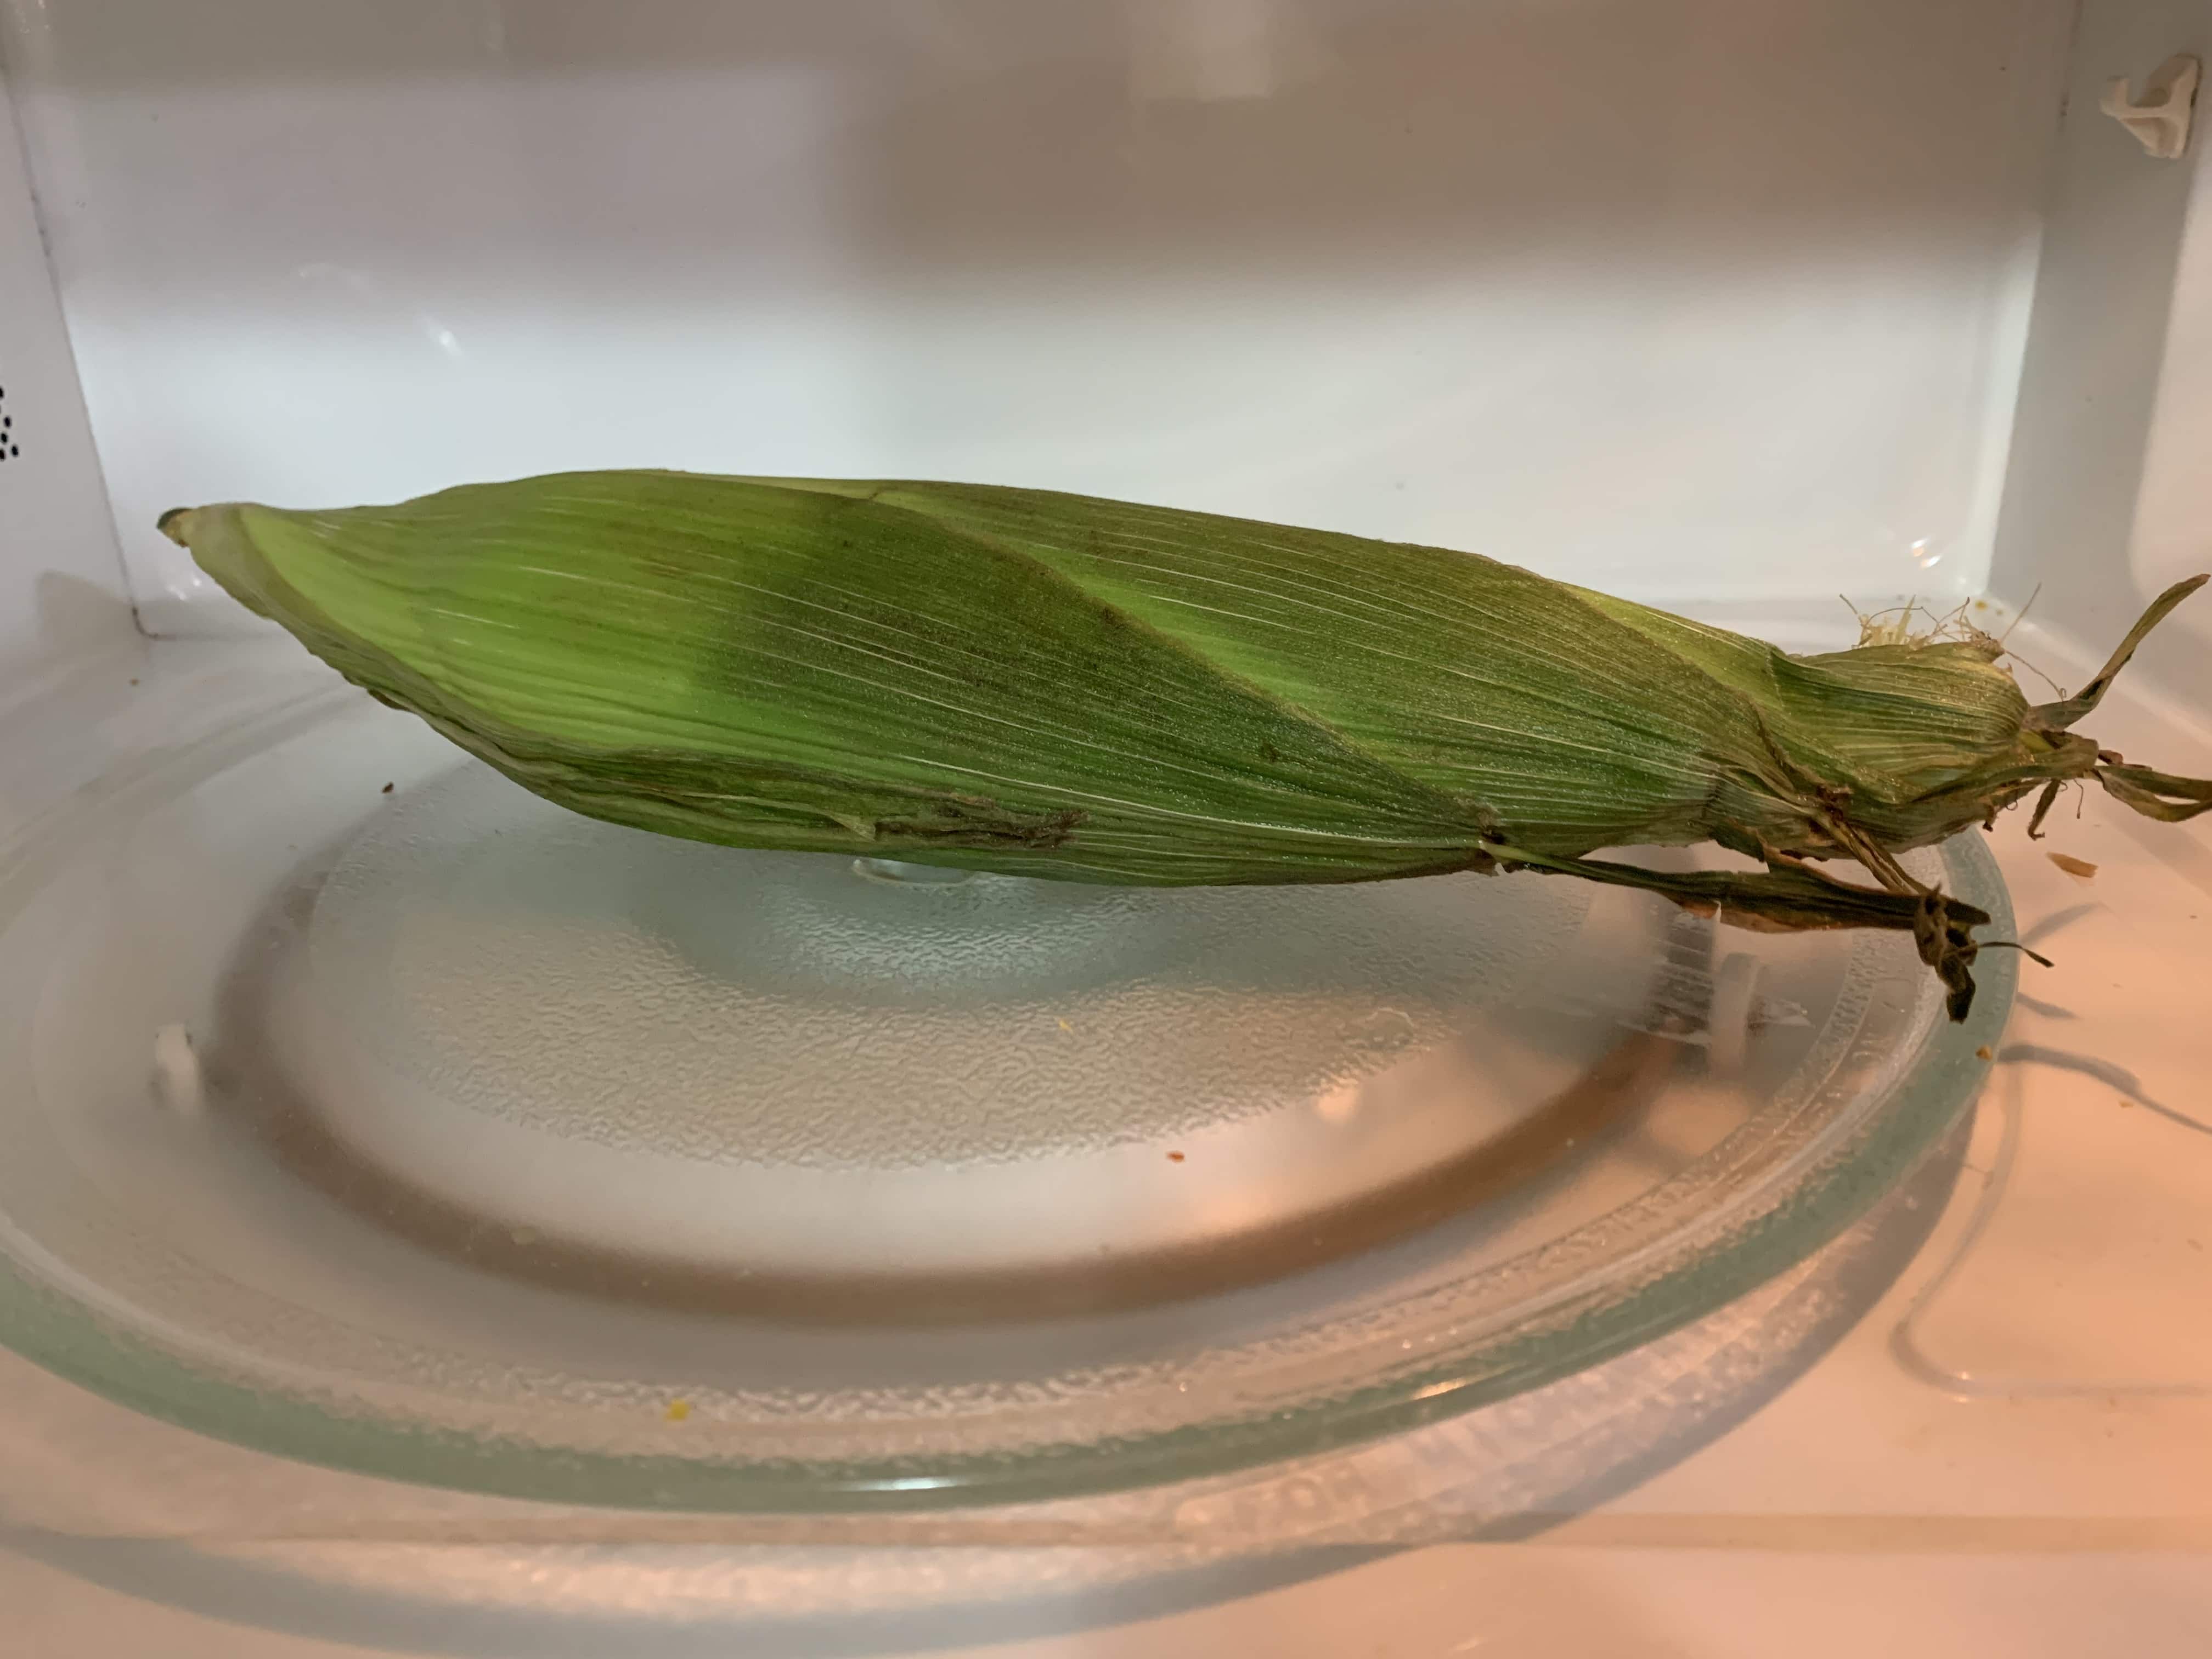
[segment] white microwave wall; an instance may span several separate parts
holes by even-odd
[[[10,0],[8,58],[63,307],[139,615],[158,632],[238,626],[153,520],[176,503],[240,495],[304,505],[393,498],[471,479],[598,465],[981,478],[1088,490],[1468,547],[1626,594],[1678,603],[1963,597],[1988,583],[2073,8],[2064,0]]]
[[[2185,53],[2212,67],[2212,0],[2085,0],[2075,40],[2063,125],[2048,188],[2033,328],[2021,390],[1991,584],[2014,603],[2034,602],[2038,617],[2101,658],[2152,597],[2181,578],[2212,569],[2212,167],[2205,162],[2212,95],[2199,100],[2197,136],[2183,161],[2151,160],[2100,107],[2122,75],[2136,84],[2168,58]],[[2163,690],[2187,705],[2168,712],[2204,728],[2212,712],[2212,601],[2199,597],[2154,633],[2130,672],[2136,691]]]

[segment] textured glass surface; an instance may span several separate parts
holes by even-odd
[[[1908,944],[1893,936],[1740,933],[1634,896],[1537,876],[1177,894],[1089,889],[690,846],[573,818],[527,796],[284,655],[164,690],[191,713],[120,734],[90,779],[27,825],[0,866],[0,1340],[135,1406],[267,1449],[408,1478],[571,1500],[733,1510],[1000,1499],[1178,1478],[1342,1443],[1536,1386],[1694,1318],[1800,1258],[1858,1215],[1956,1118],[2012,994],[2009,952],[1986,956],[1974,1021],[1951,1028]],[[2009,925],[1992,864],[1966,840],[1922,864]]]

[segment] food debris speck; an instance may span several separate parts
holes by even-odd
[[[204,1114],[204,1085],[201,1066],[189,1032],[182,1024],[171,1024],[157,1029],[153,1042],[153,1069],[157,1097],[178,1116],[194,1121]]]
[[[1987,1044],[1978,1047],[1975,1053],[1978,1059],[1986,1061],[1994,1060],[1994,1054],[1991,1048]]]
[[[2136,1103],[2130,1099],[2124,1097],[2118,1099],[2118,1104],[2123,1109],[2132,1109]]]
[[[2096,864],[2059,852],[2050,852],[2046,855],[2056,866],[2071,875],[2085,879],[2092,878],[2097,874],[2099,867]]]
[[[1185,1154],[1181,1152],[1168,1152],[1167,1156],[1170,1161],[1179,1163],[1185,1161]]]
[[[1072,1033],[1072,1026],[1066,1018],[1059,1018],[1056,1022],[1060,1030]]]
[[[692,1406],[689,1401],[682,1398],[678,1398],[670,1401],[665,1409],[665,1415],[667,1420],[672,1423],[679,1423],[687,1420],[692,1412]]]
[[[135,677],[131,678],[129,684],[132,686],[137,686],[141,684],[140,679]]]
[[[387,781],[382,787],[380,793],[389,794],[393,793],[395,786],[394,782]]]

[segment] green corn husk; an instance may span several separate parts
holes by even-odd
[[[1964,1017],[1981,913],[1915,882],[1893,856],[1982,823],[2031,793],[2092,777],[2137,811],[2176,819],[2212,808],[2212,785],[2131,766],[2071,732],[2150,627],[2205,577],[2170,590],[2080,696],[2032,708],[1985,636],[1879,644],[1808,658],[1471,555],[1072,495],[979,486],[605,471],[456,489],[396,506],[309,513],[234,503],[170,513],[161,526],[227,589],[384,702],[408,709],[531,790],[578,811],[654,831],[744,847],[846,853],[1059,878],[1144,884],[1345,881],[1522,866],[1651,889],[1741,924],[1786,928],[1868,926],[1908,929]],[[1710,841],[1762,860],[1763,872],[1675,874],[1588,856],[1607,846]],[[1838,880],[1811,861],[1856,859],[1877,884]]]

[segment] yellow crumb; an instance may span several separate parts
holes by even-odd
[[[689,1401],[679,1397],[672,1401],[666,1407],[665,1414],[668,1421],[678,1424],[687,1419],[692,1413],[692,1406]]]

